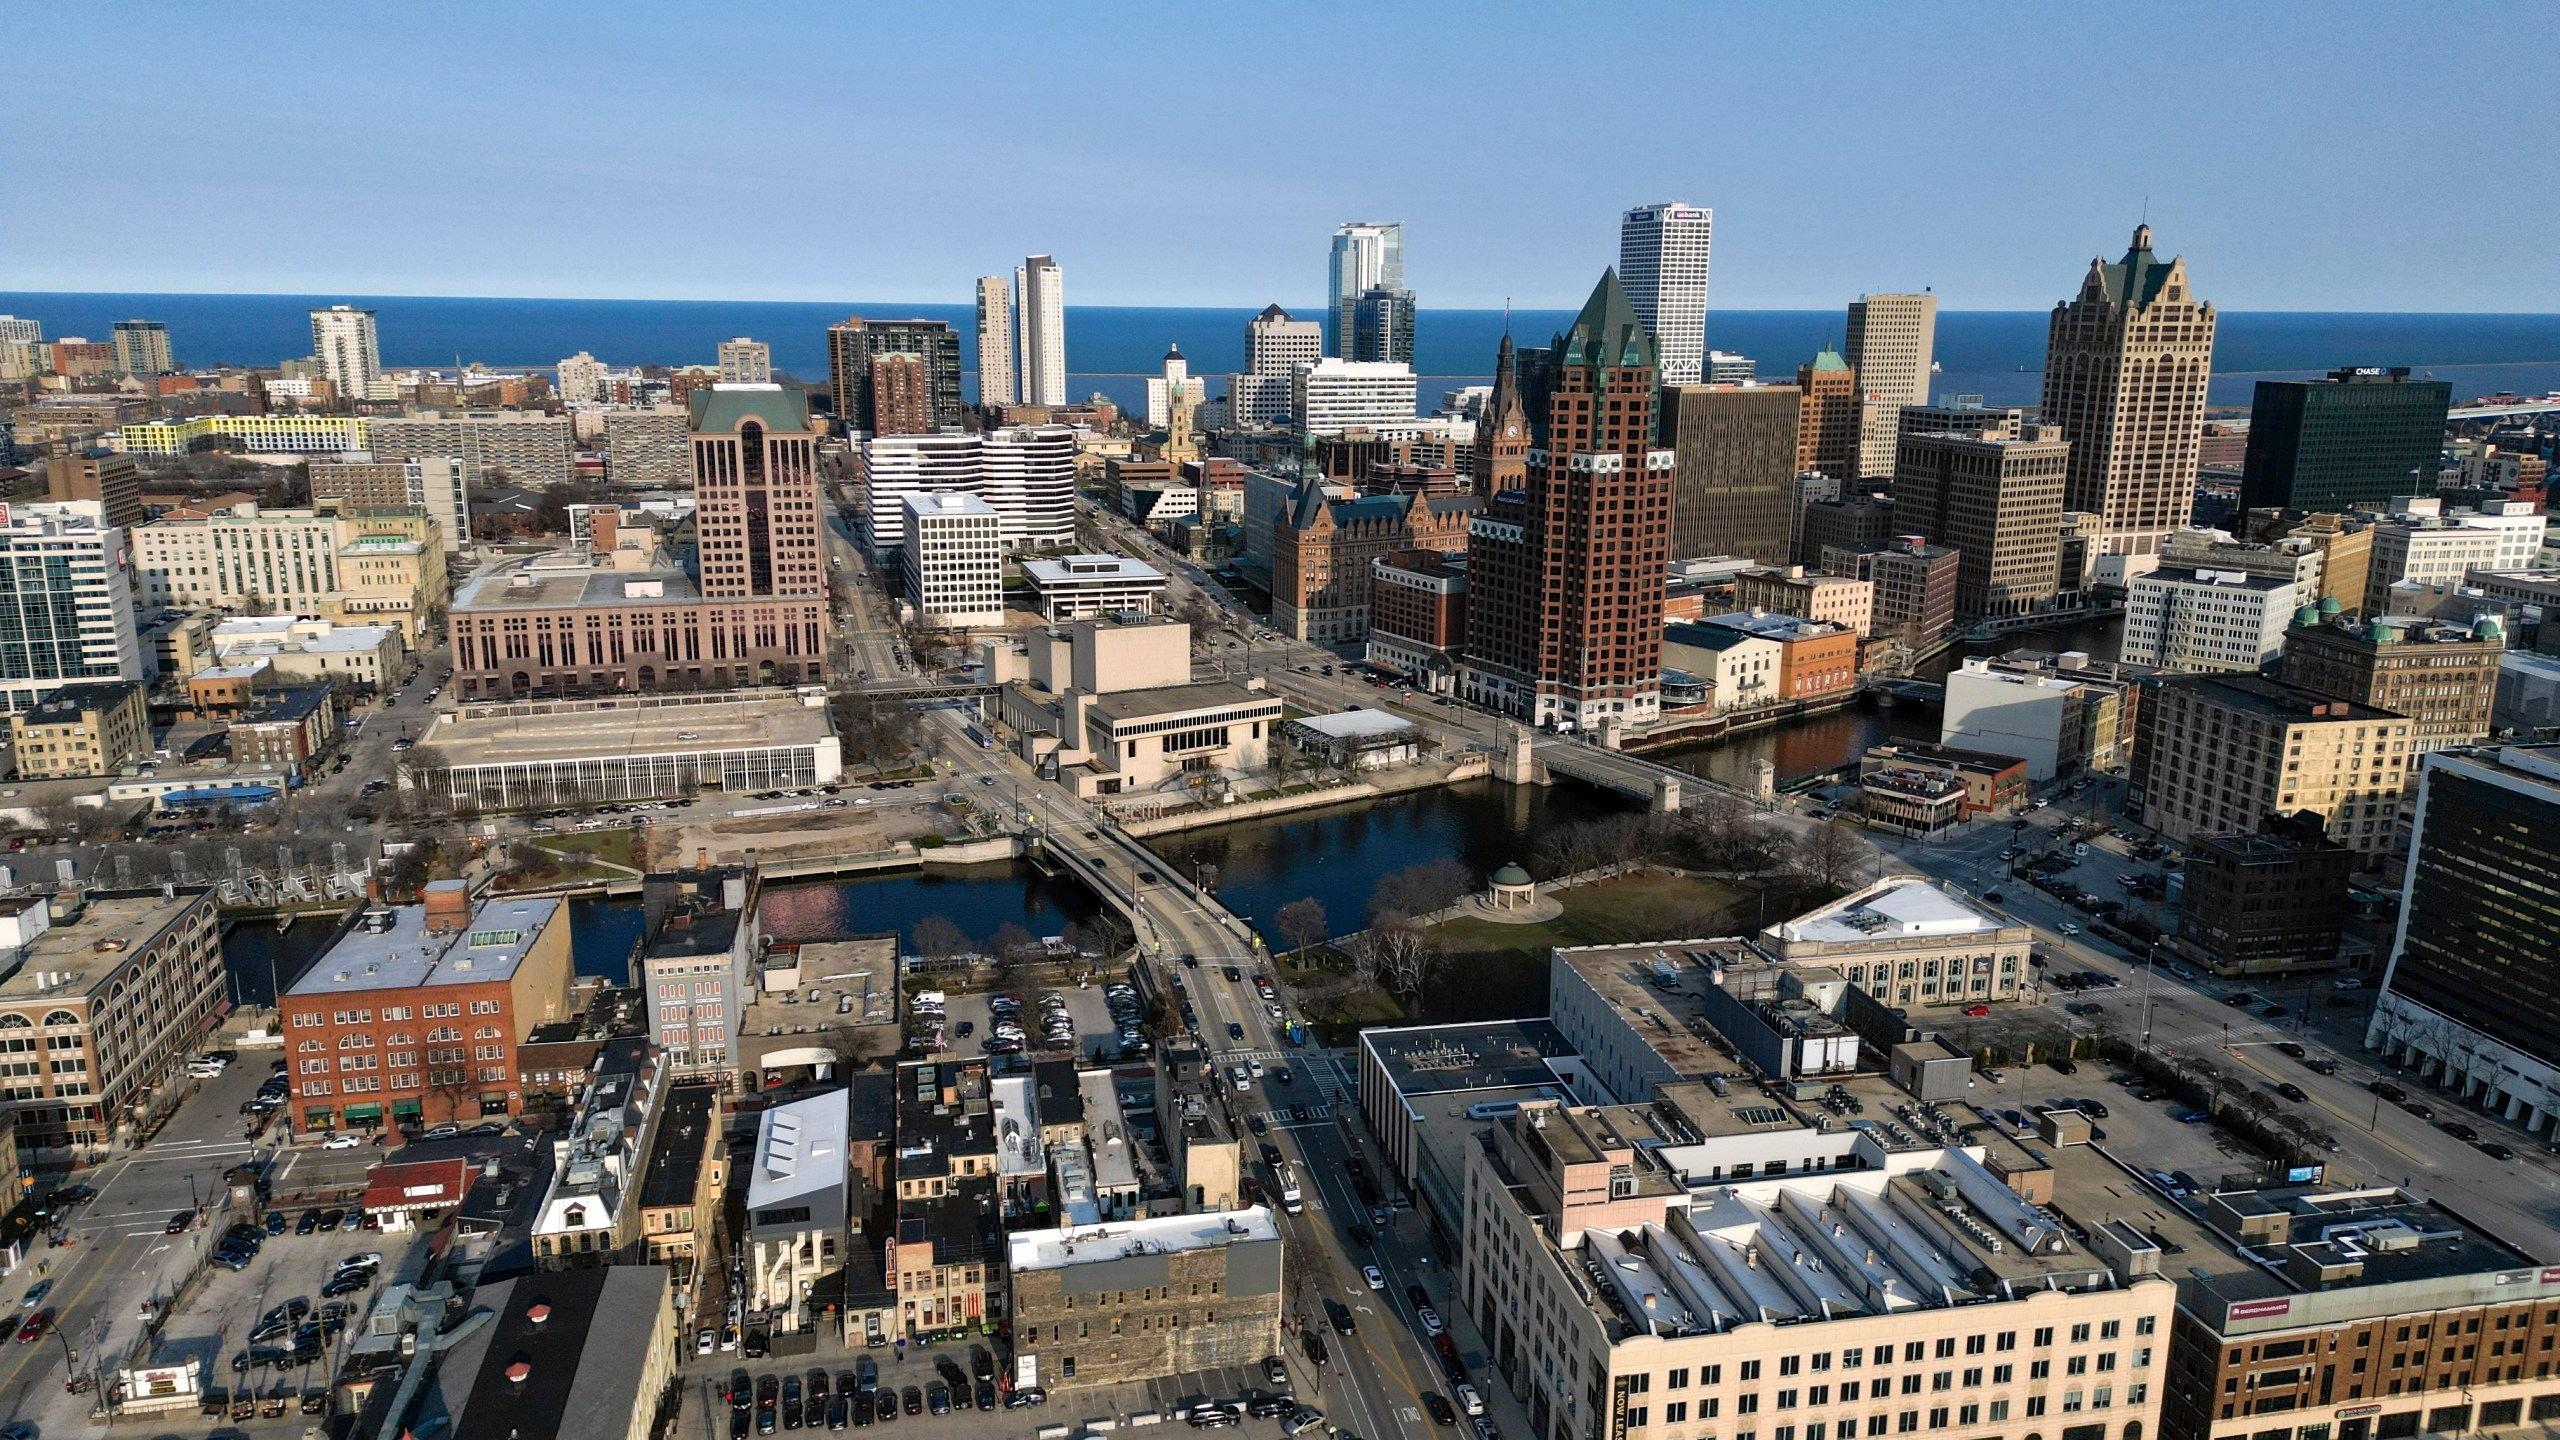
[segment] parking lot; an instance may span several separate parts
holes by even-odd
[[[869,1361],[877,1388],[898,1395],[893,1417],[872,1410],[869,1425],[922,1427],[919,1433],[969,1440],[1026,1436],[1041,1427],[1103,1420],[1124,1428],[1136,1417],[1153,1415],[1168,1426],[1204,1403],[1245,1401],[1275,1393],[1260,1365],[1160,1377],[1136,1384],[1080,1388],[1058,1393],[1041,1404],[1009,1409],[998,1396],[992,1409],[977,1409],[978,1375],[1003,1364],[991,1341],[977,1340],[937,1346],[846,1351],[830,1346],[811,1356],[741,1362],[732,1354],[692,1360],[683,1367],[687,1386],[686,1415],[673,1433],[684,1440],[722,1440],[789,1431],[781,1416],[783,1381],[796,1378],[805,1410],[812,1370],[826,1373],[830,1401],[848,1377],[859,1387],[863,1362]],[[1294,1356],[1288,1361],[1286,1390],[1322,1410],[1321,1368]],[[1260,1439],[1284,1434],[1279,1416],[1244,1416],[1231,1432]],[[774,1431],[764,1433],[753,1400],[769,1379],[776,1398]],[[736,1376],[743,1374],[752,1401],[742,1423],[728,1397]],[[934,1413],[932,1392],[939,1387],[952,1402],[948,1413]],[[829,1410],[801,1428],[837,1428]],[[847,1405],[842,1428],[862,1428]]]
[[[996,1034],[989,1002],[998,995],[1017,996],[1021,1003],[1019,1019],[1025,1045],[1023,1053],[1038,1059],[1064,1055],[1064,1050],[1042,1050],[1043,996],[1059,995],[1074,1031],[1075,1055],[1079,1060],[1107,1060],[1119,1057],[1123,1041],[1110,1011],[1103,982],[1084,986],[1013,986],[1000,991],[946,995],[941,1055],[970,1058],[988,1053],[984,1044]]]
[[[349,1325],[356,1323],[378,1289],[380,1275],[397,1269],[411,1236],[403,1233],[334,1229],[297,1233],[296,1220],[313,1211],[288,1207],[286,1231],[265,1240],[254,1259],[236,1272],[217,1263],[207,1270],[200,1285],[165,1322],[153,1358],[156,1365],[200,1361],[210,1384],[235,1390],[247,1383],[263,1395],[279,1387],[301,1390],[326,1386],[344,1354],[345,1331],[333,1329],[321,1337],[317,1350],[307,1344],[297,1350],[292,1326],[251,1338],[268,1314],[299,1299],[309,1320],[318,1320],[333,1303]],[[364,1287],[336,1297],[322,1294],[333,1273],[351,1254],[381,1254],[383,1267]],[[193,1237],[199,1245],[214,1246],[232,1219],[218,1215]],[[298,1356],[300,1361],[281,1368],[265,1362],[245,1371],[239,1367],[254,1347],[262,1351],[261,1360]]]

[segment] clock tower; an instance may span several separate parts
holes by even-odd
[[[1492,394],[1479,418],[1473,454],[1473,470],[1476,492],[1487,496],[1524,487],[1527,476],[1527,456],[1531,446],[1529,419],[1518,393],[1513,341],[1507,332],[1501,340]]]

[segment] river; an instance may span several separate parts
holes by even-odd
[[[1280,906],[1302,897],[1316,898],[1336,934],[1358,927],[1379,878],[1435,856],[1453,856],[1475,877],[1529,856],[1541,831],[1632,808],[1625,798],[1568,780],[1543,789],[1479,780],[1291,817],[1245,822],[1159,838],[1150,845],[1176,869],[1213,878],[1220,900],[1253,923],[1269,943],[1282,943],[1272,923]],[[1072,919],[1095,914],[1097,901],[1077,883],[1044,877],[1026,863],[986,865],[955,873],[900,873],[843,881],[768,886],[763,911],[765,931],[776,939],[801,940],[894,930],[906,936],[924,917],[939,914],[981,943],[1009,921],[1038,936],[1058,933]],[[1749,761],[1769,758],[1781,782],[1850,763],[1869,746],[1899,738],[1937,739],[1939,715],[1935,708],[1862,706],[1652,755],[1658,760],[1728,783],[1747,783]],[[269,1004],[271,967],[288,987],[335,931],[334,924],[308,919],[282,934],[260,921],[238,925],[224,942],[234,995],[245,1006]],[[642,926],[637,900],[573,900],[572,937],[577,972],[623,982]],[[1996,648],[2080,649],[2113,656],[2121,621],[2112,617],[2059,630],[2004,638]],[[1918,678],[1940,680],[1967,652],[1958,646],[1921,671]]]

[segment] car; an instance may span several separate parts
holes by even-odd
[[[2056,1055],[2048,1059],[2047,1064],[2058,1073],[2068,1076],[2076,1074],[2078,1069],[2076,1062],[2065,1056]]]
[[[1375,1238],[1371,1231],[1359,1224],[1351,1224],[1346,1231],[1353,1244],[1366,1248],[1374,1244]]]
[[[384,1260],[382,1252],[353,1252],[340,1261],[339,1269],[348,1270],[360,1268],[378,1271]]]
[[[268,1212],[263,1227],[264,1233],[270,1237],[283,1235],[288,1228],[289,1220],[285,1212],[278,1210]]]
[[[430,1127],[421,1133],[420,1139],[430,1141],[454,1138],[462,1135],[462,1127],[452,1123],[443,1123]]]
[[[2498,1141],[2477,1141],[2473,1147],[2491,1158],[2502,1161],[2513,1161],[2516,1152],[2510,1147]]]
[[[2203,1109],[2187,1108],[2172,1112],[2170,1118],[2180,1123],[2189,1124],[2199,1124],[2209,1122],[2212,1118],[2211,1112]]]
[[[2290,1012],[2285,1006],[2278,1004],[2271,1004],[2262,1008],[2259,1013],[2264,1018],[2272,1020],[2285,1018]]]
[[[17,1342],[31,1344],[41,1340],[50,1328],[54,1315],[50,1308],[39,1308],[28,1316],[16,1332]]]
[[[1276,1145],[1266,1142],[1259,1145],[1260,1153],[1265,1163],[1276,1167],[1284,1162],[1284,1155]]]
[[[2375,1079],[2365,1084],[2368,1090],[2382,1100],[2397,1103],[2406,1098],[2406,1092],[2396,1085],[2382,1079]]]
[[[1004,1408],[1021,1408],[1045,1404],[1047,1397],[1044,1387],[1030,1386],[1015,1389],[1005,1393],[1003,1402]]]
[[[1965,1007],[1962,1013],[1966,1016],[1972,1018],[1984,1018],[1990,1014],[1990,1008],[1985,1004],[1973,1004]]]
[[[328,1283],[322,1286],[319,1292],[324,1299],[359,1293],[368,1287],[369,1278],[358,1275],[341,1275],[331,1279]]]
[[[1291,1067],[1284,1065],[1275,1068],[1271,1073],[1276,1082],[1284,1086],[1294,1084],[1294,1073]]]
[[[1330,1326],[1339,1334],[1347,1336],[1356,1332],[1356,1321],[1348,1307],[1328,1297],[1324,1302]]]
[[[1456,1403],[1470,1416],[1482,1416],[1485,1411],[1484,1403],[1478,1391],[1470,1384],[1461,1383],[1455,1387]]]
[[[2282,1082],[2273,1087],[2278,1094],[2288,1101],[2297,1104],[2307,1102],[2309,1097],[2300,1087],[2290,1082]]]
[[[465,1133],[470,1136],[481,1137],[504,1135],[506,1127],[503,1123],[489,1121],[472,1126]]]
[[[164,1226],[164,1233],[173,1235],[184,1233],[193,1227],[196,1219],[195,1211],[180,1211],[169,1219]]]
[[[1445,1326],[1436,1310],[1428,1305],[1423,1305],[1416,1308],[1416,1318],[1424,1326],[1426,1335],[1436,1335],[1444,1332]]]
[[[976,1408],[981,1411],[992,1411],[998,1407],[998,1390],[991,1380],[979,1380],[972,1388],[970,1393]]]
[[[1304,1104],[1293,1104],[1290,1108],[1291,1117],[1294,1121],[1303,1123],[1310,1119],[1310,1112]]]
[[[38,1281],[30,1287],[22,1298],[21,1307],[32,1309],[38,1307],[53,1288],[55,1283],[51,1278]]]
[[[299,1236],[306,1236],[312,1233],[318,1228],[320,1212],[316,1210],[305,1210],[298,1218],[294,1227],[294,1233]]]
[[[1186,1423],[1197,1429],[1221,1428],[1237,1425],[1242,1417],[1237,1409],[1230,1409],[1225,1403],[1211,1402],[1193,1407],[1185,1416]]]
[[[2466,1123],[2454,1120],[2440,1121],[2439,1128],[2445,1133],[2455,1139],[2467,1143],[2477,1142],[2478,1137],[2476,1131]]]
[[[2297,1060],[2307,1059],[2307,1049],[2299,1043],[2287,1041],[2278,1043],[2270,1048]]]
[[[900,1396],[896,1387],[883,1386],[874,1391],[873,1399],[875,1418],[882,1423],[894,1422],[900,1411]]]
[[[1286,1390],[1289,1383],[1285,1364],[1281,1358],[1274,1356],[1266,1360],[1265,1375],[1267,1382],[1276,1389]]]
[[[2337,1060],[2325,1057],[2315,1057],[2305,1061],[2306,1068],[2323,1075],[2334,1075],[2340,1067]]]
[[[2104,1006],[2096,1002],[2073,1002],[2063,1008],[2071,1015],[2084,1017],[2103,1013]]]
[[[973,1034],[974,1028],[974,1022],[967,1020],[960,1020],[954,1027],[955,1035],[960,1038],[967,1038]]]
[[[2057,926],[2058,932],[2066,937],[2075,936],[2081,933],[2080,927],[2070,922],[2063,922]]]
[[[1263,1419],[1275,1418],[1294,1412],[1297,1407],[1293,1397],[1260,1390],[1246,1392],[1243,1402],[1244,1413],[1249,1417]]]
[[[1983,898],[1986,902],[1997,905],[2005,903],[2005,896],[2001,891],[1993,890],[1984,893]]]
[[[342,1232],[352,1232],[366,1227],[369,1218],[361,1208],[361,1206],[347,1208],[339,1227]],[[372,1228],[378,1228],[378,1218],[373,1223]]]
[[[2365,983],[2362,978],[2349,976],[2333,980],[2330,988],[2337,991],[2356,991],[2365,988]]]
[[[323,1143],[321,1148],[330,1151],[344,1150],[357,1148],[364,1143],[361,1136],[351,1133],[342,1133],[331,1134]]]
[[[1230,1021],[1226,1027],[1229,1039],[1240,1040],[1244,1038],[1244,1030],[1240,1023]]]
[[[2250,992],[2244,990],[2225,997],[2224,1003],[2234,1008],[2246,1008],[2258,1004],[2258,998]]]
[[[1267,1133],[1268,1128],[1267,1123],[1259,1113],[1248,1116],[1247,1123],[1252,1133],[1258,1136]]]
[[[1376,1265],[1362,1266],[1362,1275],[1369,1289],[1381,1292],[1385,1287],[1385,1280],[1380,1269]]]
[[[914,1385],[903,1386],[902,1396],[903,1406],[906,1415],[913,1416],[924,1413],[924,1394],[921,1387]]]

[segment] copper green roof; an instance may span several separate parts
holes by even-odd
[[[1622,367],[1653,367],[1658,363],[1655,343],[1639,320],[1613,267],[1604,274],[1569,331],[1556,337],[1553,348],[1559,365]]]
[[[748,419],[758,420],[768,432],[796,432],[809,430],[806,394],[777,386],[743,386],[721,385],[689,392],[690,429],[697,433],[733,433]]]
[[[1826,343],[1826,347],[1815,356],[1810,367],[1813,371],[1846,371],[1850,368],[1843,357]]]
[[[2137,227],[2128,250],[2121,261],[2111,265],[2101,265],[2101,281],[2106,298],[2118,304],[2137,307],[2147,305],[2157,299],[2174,263],[2158,260],[2151,247],[2151,232],[2145,223]]]
[[[1506,864],[1493,872],[1489,878],[1491,884],[1502,886],[1522,886],[1532,884],[1533,880],[1530,874],[1516,864]]]

